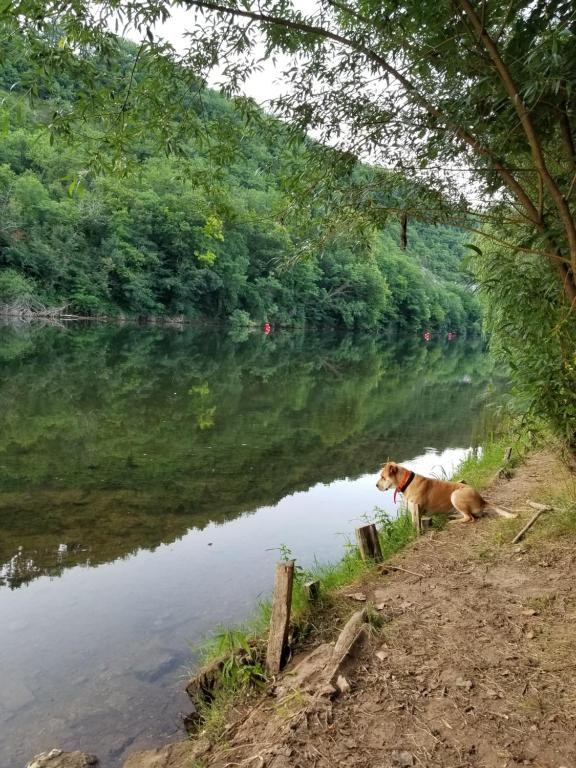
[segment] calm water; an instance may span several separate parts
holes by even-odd
[[[392,497],[375,489],[377,468],[388,456],[425,472],[449,471],[481,437],[483,413],[491,396],[491,367],[477,342],[425,343],[420,340],[302,334],[251,335],[244,339],[216,333],[154,328],[74,327],[34,329],[0,328],[0,767],[21,768],[34,753],[54,747],[94,751],[107,768],[118,766],[127,752],[179,737],[181,714],[191,709],[181,689],[196,656],[192,646],[218,624],[239,622],[251,613],[259,596],[269,594],[279,544],[287,545],[304,566],[314,558],[337,559],[360,517],[379,506],[392,511]]]

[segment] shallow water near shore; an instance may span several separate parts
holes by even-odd
[[[270,591],[280,544],[289,547],[300,563],[337,559],[358,523],[377,506],[394,513],[392,494],[380,494],[375,487],[378,467],[388,456],[424,473],[449,473],[464,455],[481,442],[486,409],[493,397],[492,367],[478,340],[437,340],[427,345],[422,339],[326,334],[251,334],[241,337],[192,329],[74,326],[66,328],[0,328],[0,767],[18,768],[36,753],[55,747],[96,752],[105,768],[117,768],[130,750],[163,743],[181,736],[180,714],[191,710],[182,686],[197,657],[194,645],[219,625],[241,622]]]

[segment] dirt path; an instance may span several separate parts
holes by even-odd
[[[347,674],[353,688],[321,711],[308,709],[298,699],[278,705],[271,697],[262,701],[256,709],[237,713],[238,721],[229,727],[228,739],[202,757],[202,764],[221,768],[234,766],[282,768],[389,767],[514,768],[527,765],[542,768],[576,767],[576,538],[571,533],[540,546],[528,539],[521,545],[498,544],[498,538],[511,539],[510,523],[485,519],[475,525],[455,526],[427,535],[392,561],[394,565],[423,574],[422,578],[397,570],[365,581],[360,587],[375,604],[383,604],[384,626],[374,632]],[[526,499],[543,500],[542,478],[550,477],[556,486],[566,473],[551,454],[536,454],[520,467],[511,481],[499,481],[486,495],[506,508],[525,508]]]

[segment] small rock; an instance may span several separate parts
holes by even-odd
[[[343,675],[339,675],[336,681],[336,688],[343,694],[349,693],[351,689],[350,683],[348,681]]]
[[[78,751],[70,752],[64,752],[58,749],[54,749],[48,752],[44,752],[37,755],[28,763],[26,768],[97,768],[100,764],[98,758],[94,755]]]
[[[272,754],[289,758],[291,757],[294,751],[292,748],[286,745],[281,745],[283,746],[273,748],[270,754]]]
[[[412,602],[408,601],[404,601],[399,606],[401,610],[407,610],[413,606]]]
[[[381,650],[379,651],[377,651],[375,655],[381,661],[385,661],[387,657],[387,653]]]
[[[193,764],[195,760],[204,756],[211,748],[210,742],[205,739],[195,741],[190,740],[173,743],[160,748],[130,753],[122,768],[171,768],[177,765]]]
[[[392,765],[396,768],[412,768],[415,764],[414,758],[412,754],[406,751],[393,751],[391,756],[392,758]]]
[[[375,605],[376,610],[380,611],[384,610],[385,606],[385,604],[386,603],[382,602]]]
[[[534,638],[535,637],[535,633],[532,631],[528,631],[530,632],[526,632],[525,635],[526,639],[530,640]]]
[[[539,614],[536,610],[528,608],[523,610],[522,613],[523,616],[535,616]]]
[[[359,602],[364,602],[368,599],[367,598],[365,594],[361,592],[358,592],[354,593],[350,593],[345,596],[349,598],[355,600]]]
[[[357,744],[355,740],[353,739],[347,739],[345,740],[344,741],[344,745],[350,750],[354,750],[357,748]]]
[[[465,680],[464,678],[460,677],[455,680],[455,683],[456,687],[465,689],[469,691],[473,688],[474,684],[472,680]]]
[[[495,690],[491,689],[486,689],[485,694],[484,694],[486,698],[492,699],[496,699],[500,698],[500,694]]]

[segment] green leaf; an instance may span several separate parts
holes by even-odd
[[[482,258],[483,253],[481,249],[477,246],[475,244],[469,243],[465,243],[464,242],[463,247],[467,248],[473,251]]]

